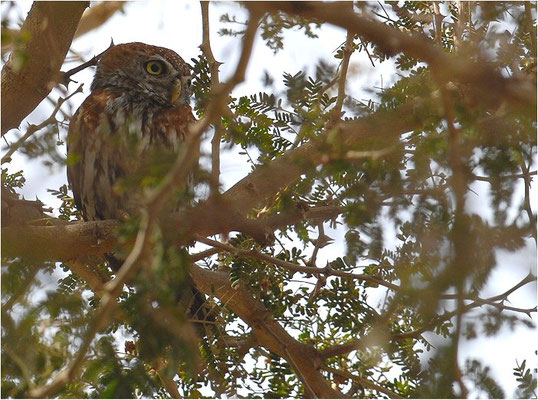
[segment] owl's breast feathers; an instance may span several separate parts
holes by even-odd
[[[127,178],[135,172],[145,153],[151,151],[176,152],[181,144],[189,133],[189,125],[195,121],[191,108],[188,104],[181,104],[170,107],[163,107],[136,99],[128,98],[126,94],[118,94],[105,88],[94,90],[75,113],[70,124],[67,143],[68,153],[68,180],[71,186],[77,206],[85,220],[120,219],[137,209],[140,203],[139,193],[118,193],[116,182],[121,178]],[[128,137],[135,138],[135,150],[133,155],[132,142]]]
[[[195,121],[191,107],[187,104],[182,104],[167,108],[162,107],[161,105],[148,103],[141,100],[134,99],[125,94],[118,94],[105,89],[97,89],[84,101],[73,117],[70,128],[74,125],[80,124],[82,129],[91,134],[104,129],[112,133],[119,131],[126,124],[131,124],[134,128],[138,128],[143,136],[151,136],[151,141],[168,142],[173,143],[178,139],[183,140],[188,133],[188,126]]]

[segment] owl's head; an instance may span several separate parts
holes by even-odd
[[[187,63],[175,52],[169,49],[137,42],[115,45],[105,52],[97,64],[96,74],[91,86],[92,90],[102,88],[106,88],[120,94],[126,93],[135,101],[148,101],[155,102],[162,106],[171,106],[188,102],[190,81],[190,69]]]

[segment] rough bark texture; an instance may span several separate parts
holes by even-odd
[[[1,117],[2,121],[1,134],[5,134],[10,129],[18,127],[21,122],[50,92],[58,80],[60,69],[70,46],[79,21],[89,2],[34,2],[32,7],[21,29],[22,33],[28,36],[28,41],[20,48],[13,51],[8,61],[2,70],[1,79],[2,87],[1,91],[2,101]]]
[[[275,229],[274,222],[261,219],[247,219],[246,215],[252,208],[260,205],[278,193],[278,191],[298,180],[300,176],[331,157],[342,157],[341,149],[350,149],[373,138],[378,143],[386,145],[398,139],[400,135],[414,129],[431,116],[429,109],[432,105],[426,105],[419,101],[412,101],[394,110],[381,110],[372,115],[359,120],[343,122],[332,129],[327,129],[319,141],[311,142],[288,152],[283,156],[263,166],[259,167],[223,194],[222,198],[201,203],[194,208],[170,216],[164,223],[166,231],[173,233],[184,242],[195,234],[206,236],[233,231],[243,232],[262,242]],[[70,224],[65,226],[19,226],[2,228],[2,247],[4,256],[26,255],[42,259],[68,259],[91,254],[102,254],[113,249],[116,243],[115,232],[117,221],[109,221]]]

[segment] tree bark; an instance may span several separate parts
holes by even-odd
[[[381,146],[385,146],[398,140],[400,135],[416,128],[429,118],[435,117],[431,109],[434,105],[415,99],[393,110],[381,110],[370,116],[357,120],[343,122],[331,129],[327,129],[319,139],[305,144],[264,165],[257,168],[222,195],[220,199],[202,202],[192,209],[170,215],[164,223],[164,229],[186,244],[193,233],[206,236],[233,231],[238,231],[249,235],[262,242],[265,235],[270,235],[275,228],[274,223],[279,220],[278,216],[272,216],[267,220],[246,218],[247,213],[254,207],[268,201],[282,189],[298,180],[303,175],[321,163],[327,162],[332,158],[345,157],[345,151],[371,140]],[[116,244],[115,232],[118,222],[111,220],[71,224],[62,226],[11,226],[2,228],[2,248],[4,256],[27,256],[39,259],[50,259],[65,260],[91,254],[101,254],[111,251]]]
[[[193,265],[191,269],[191,275],[196,286],[202,291],[209,294],[213,294],[231,309],[252,328],[259,344],[286,359],[293,368],[305,386],[305,391],[314,394],[316,398],[345,398],[342,393],[332,388],[329,382],[321,373],[319,369],[323,362],[319,353],[310,345],[301,343],[288,334],[284,328],[274,320],[270,312],[268,312],[260,301],[254,297],[240,285],[236,288],[232,288],[230,283],[229,274],[225,272],[211,271]]]
[[[20,32],[29,38],[22,47],[13,50],[8,61],[2,69],[1,80],[2,86],[1,90],[2,104],[1,117],[2,121],[1,134],[4,135],[8,130],[18,127],[22,120],[35,109],[38,105],[50,92],[57,82],[60,70],[72,41],[80,19],[89,2],[34,2]]]

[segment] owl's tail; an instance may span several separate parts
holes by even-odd
[[[216,334],[215,327],[215,314],[209,304],[206,300],[205,295],[201,293],[198,289],[191,285],[191,288],[193,295],[187,310],[188,310],[188,314],[191,320],[195,325],[197,331],[201,337],[205,337]]]
[[[198,289],[191,285],[192,295],[190,296],[186,296],[186,306],[187,316],[195,326],[196,330],[201,338],[208,337],[210,334],[214,336],[217,332],[214,328],[215,323],[215,314],[206,300],[205,296]],[[115,272],[119,271],[124,261],[113,253],[108,253],[104,255],[107,262],[111,269]],[[185,300],[178,299],[182,304]]]

